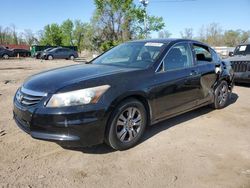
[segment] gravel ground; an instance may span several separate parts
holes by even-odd
[[[250,86],[235,86],[229,106],[221,110],[212,110],[208,106],[168,120],[148,128],[142,141],[138,146],[126,151],[113,151],[104,144],[98,146],[76,150],[67,150],[54,143],[36,140],[32,138],[17,127],[12,118],[12,99],[16,90],[28,76],[47,69],[73,64],[76,62],[63,60],[44,61],[28,59],[20,60],[0,60],[0,187],[101,187],[145,187],[212,188],[250,188]]]

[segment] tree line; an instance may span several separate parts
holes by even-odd
[[[46,25],[42,30],[35,33],[30,30],[25,30],[21,33],[17,33],[15,24],[5,28],[0,26],[0,44],[26,44],[30,45],[34,44],[43,45],[68,46],[68,45],[77,46],[79,50],[104,51],[120,43],[130,40],[149,38],[152,32],[158,32],[158,38],[169,38],[172,34],[167,30],[165,28],[165,24],[162,17],[158,17],[147,14],[146,10],[142,6],[134,4],[133,0],[94,0],[94,2],[96,9],[90,21],[85,23],[80,20],[72,20],[68,19],[61,23],[62,24],[53,23]],[[201,27],[198,33],[195,36],[192,28],[186,28],[180,32],[181,38],[195,39],[209,44],[213,46],[234,46],[247,40],[250,36],[250,31],[236,30],[228,30],[224,31],[218,23],[213,23]],[[145,16],[147,21],[145,26],[144,20]]]
[[[250,39],[250,30],[246,31],[240,29],[236,30],[223,30],[221,26],[217,23],[212,23],[206,26],[202,26],[199,30],[197,35],[195,36],[192,28],[186,28],[182,31],[180,33],[181,37],[184,38],[193,39],[201,41],[209,44],[212,46],[224,46],[233,47],[241,43],[243,43]]]

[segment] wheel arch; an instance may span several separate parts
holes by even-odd
[[[11,56],[7,53],[3,53],[2,55],[2,59],[6,54],[9,58]]]
[[[141,92],[136,93],[132,92],[130,93],[125,94],[127,95],[123,95],[118,97],[114,100],[113,100],[106,113],[107,117],[106,123],[104,131],[104,142],[108,143],[107,138],[108,133],[110,129],[110,125],[111,119],[113,116],[114,111],[117,106],[118,105],[124,101],[130,99],[135,99],[141,102],[144,106],[146,111],[147,121],[147,126],[151,124],[151,119],[152,115],[151,106],[147,97],[145,93]]]
[[[230,77],[229,75],[222,75],[214,85],[214,91],[216,88],[222,81],[226,81],[231,92],[233,85],[233,81]]]
[[[109,128],[108,129],[109,125],[107,124],[109,124],[113,115],[113,113],[117,105],[118,105],[122,102],[129,99],[135,99],[141,102],[144,106],[146,111],[147,119],[147,125],[150,125],[151,123],[152,113],[151,106],[147,97],[145,93],[128,93],[130,94],[123,95],[118,97],[114,100],[113,101],[109,107],[107,111],[107,117],[108,117],[106,122],[105,131],[105,135],[106,135]]]

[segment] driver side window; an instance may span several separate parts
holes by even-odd
[[[181,69],[192,66],[192,57],[190,48],[188,44],[186,43],[178,43],[172,47],[163,61],[164,63],[164,70],[166,71],[170,70]]]

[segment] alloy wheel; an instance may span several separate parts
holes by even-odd
[[[141,113],[138,108],[134,107],[130,107],[126,109],[125,109],[119,116],[117,120],[116,127],[116,134],[118,138],[121,142],[129,142],[136,138],[141,129],[142,122],[142,118]]]
[[[219,92],[218,98],[218,102],[220,105],[226,102],[228,95],[228,90],[226,85],[222,85],[222,86]]]

